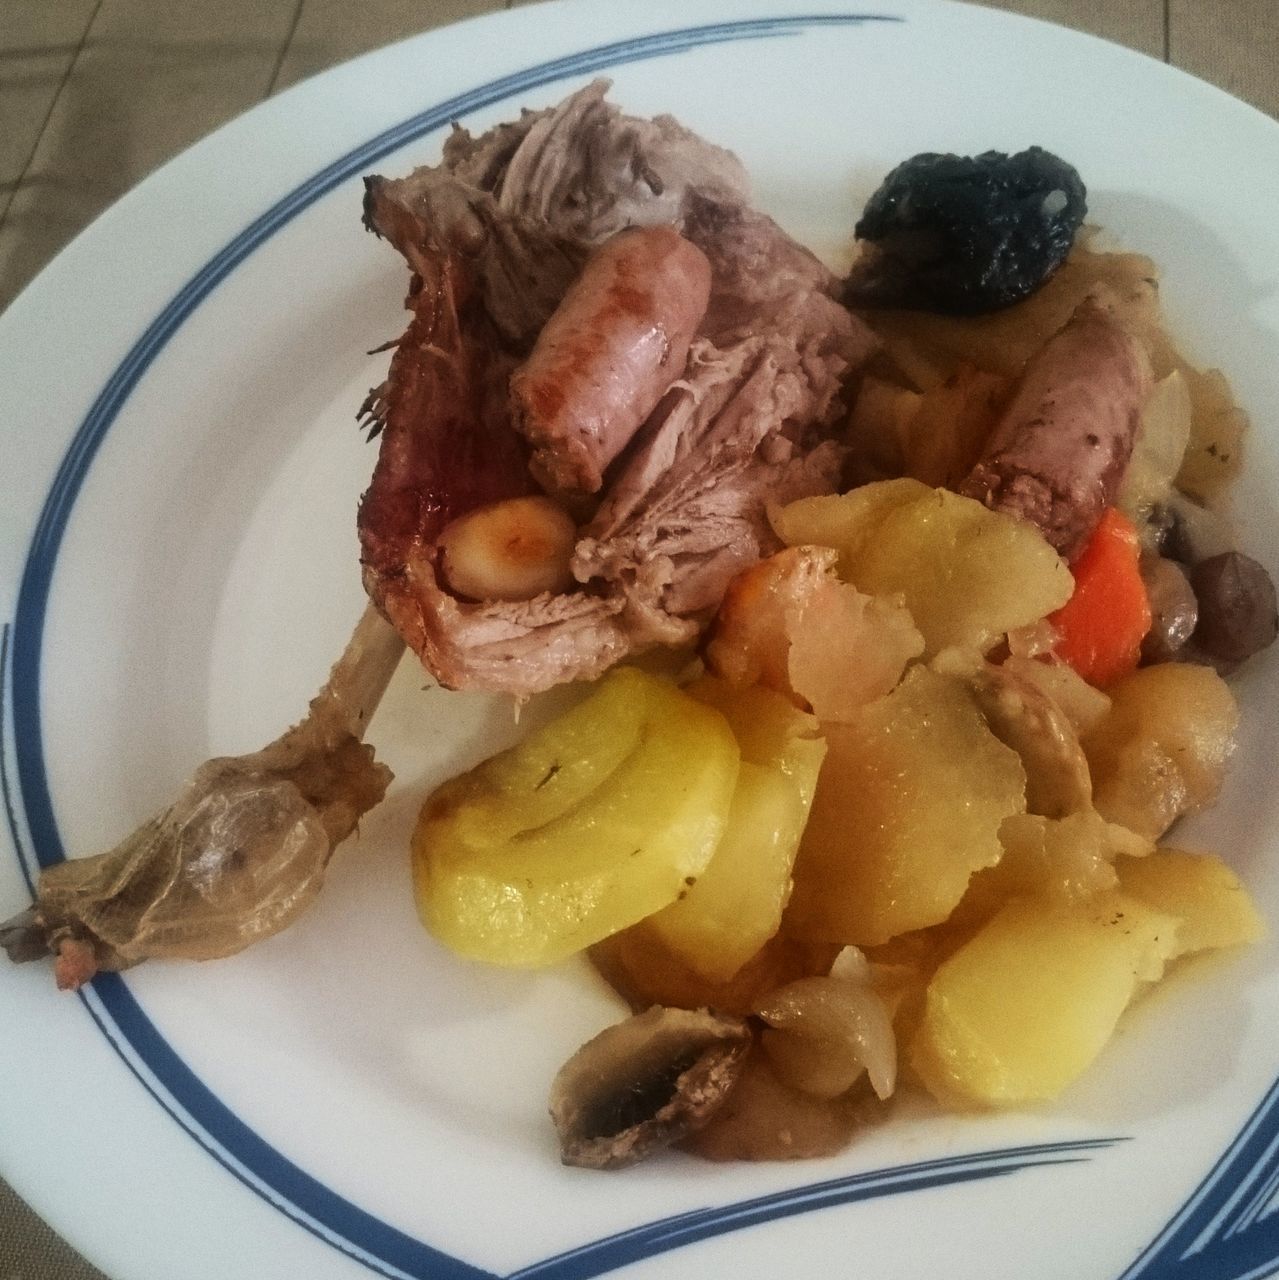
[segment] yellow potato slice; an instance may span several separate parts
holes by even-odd
[[[604,678],[590,697],[518,745],[440,787],[425,803],[412,842],[415,897],[424,924],[442,942],[462,955],[502,965],[546,965],[584,948],[666,906],[707,866],[725,829],[738,771],[740,750],[724,716],[663,680],[621,667]]]
[[[786,930],[806,940],[874,946],[898,934],[944,922],[964,895],[971,874],[1001,857],[999,830],[1004,818],[1025,810],[1025,774],[1018,755],[992,735],[972,693],[963,680],[916,666],[892,694],[867,706],[853,723],[827,727],[828,751],[795,870],[795,889],[786,919]]]
[[[1011,1106],[1055,1098],[1097,1058],[1139,985],[1159,979],[1165,963],[1177,950],[1177,920],[1115,890],[1078,904],[1026,899],[1009,902],[981,931],[941,965],[928,987],[923,1018],[912,1047],[912,1064],[921,1081],[939,1100],[954,1105]]]
[[[1092,774],[1095,808],[1107,819],[1155,840],[1180,816],[1205,809],[1216,800],[1235,741],[1239,713],[1233,695],[1221,677],[1207,667],[1182,663],[1165,663],[1140,669],[1108,689],[1112,707],[1083,743]]]
[[[1146,858],[1118,860],[1115,868],[1123,893],[1180,921],[1177,955],[1255,942],[1265,934],[1263,918],[1236,874],[1216,855],[1168,848],[1158,850]]]
[[[712,982],[729,982],[777,931],[791,888],[791,871],[812,800],[826,747],[813,717],[797,710],[783,695],[758,687],[737,688],[709,677],[692,685],[687,692],[724,713],[738,737],[743,759],[724,834],[706,870],[680,892],[678,900],[651,917],[646,924],[668,949],[700,976]]]
[[[925,641],[925,656],[930,658],[949,646],[987,652],[1007,631],[1034,623],[1065,603],[1073,591],[1073,580],[1065,564],[1031,524],[985,508],[978,501],[909,480],[896,480],[867,485],[839,498],[805,499],[778,512],[773,520],[780,537],[794,546],[796,539],[835,547],[840,553],[839,572],[866,594],[902,598]]]

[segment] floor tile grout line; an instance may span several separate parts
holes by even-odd
[[[293,16],[287,33],[280,48],[264,98],[270,98],[276,90],[288,52],[292,44],[299,26],[305,0],[296,0]]]
[[[58,103],[86,45],[91,30],[105,0],[97,0],[85,24],[79,40],[49,105],[29,152],[0,212],[0,230],[4,227],[11,208],[32,166],[45,133]]]

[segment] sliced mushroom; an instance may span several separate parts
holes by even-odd
[[[753,1039],[744,1020],[713,1013],[656,1007],[606,1029],[576,1052],[558,1073],[551,1089],[550,1111],[560,1137],[562,1161],[566,1164],[599,1169],[626,1167],[702,1128],[716,1112],[736,1083]]]
[[[952,650],[941,654],[933,665],[940,671],[962,677],[969,683],[992,733],[1020,756],[1027,776],[1026,799],[1028,812],[1054,818],[1091,808],[1092,790],[1089,768],[1074,725],[1061,707],[1038,686],[1015,672],[983,661],[979,656]]]

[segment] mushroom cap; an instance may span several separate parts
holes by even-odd
[[[560,1137],[563,1163],[597,1169],[626,1167],[690,1134],[707,1123],[735,1086],[752,1042],[751,1030],[743,1019],[713,1013],[656,1006],[608,1028],[581,1047],[560,1070],[551,1086],[550,1111]]]

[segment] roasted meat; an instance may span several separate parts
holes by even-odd
[[[606,82],[595,82],[559,105],[474,137],[458,127],[445,145],[443,162],[398,180],[367,179],[366,222],[402,252],[413,273],[408,302],[414,317],[396,349],[387,380],[365,407],[382,449],[359,518],[365,584],[373,599],[443,684],[525,695],[574,678],[593,677],[632,652],[695,638],[735,571],[777,548],[764,514],[765,502],[831,490],[839,483],[845,378],[873,348],[871,334],[836,301],[837,281],[819,261],[748,204],[742,165],[667,118],[635,120],[605,101]],[[517,600],[463,598],[441,572],[440,537],[448,524],[476,508],[539,490],[565,503],[579,527],[570,589]],[[640,312],[613,304],[621,270]]]

